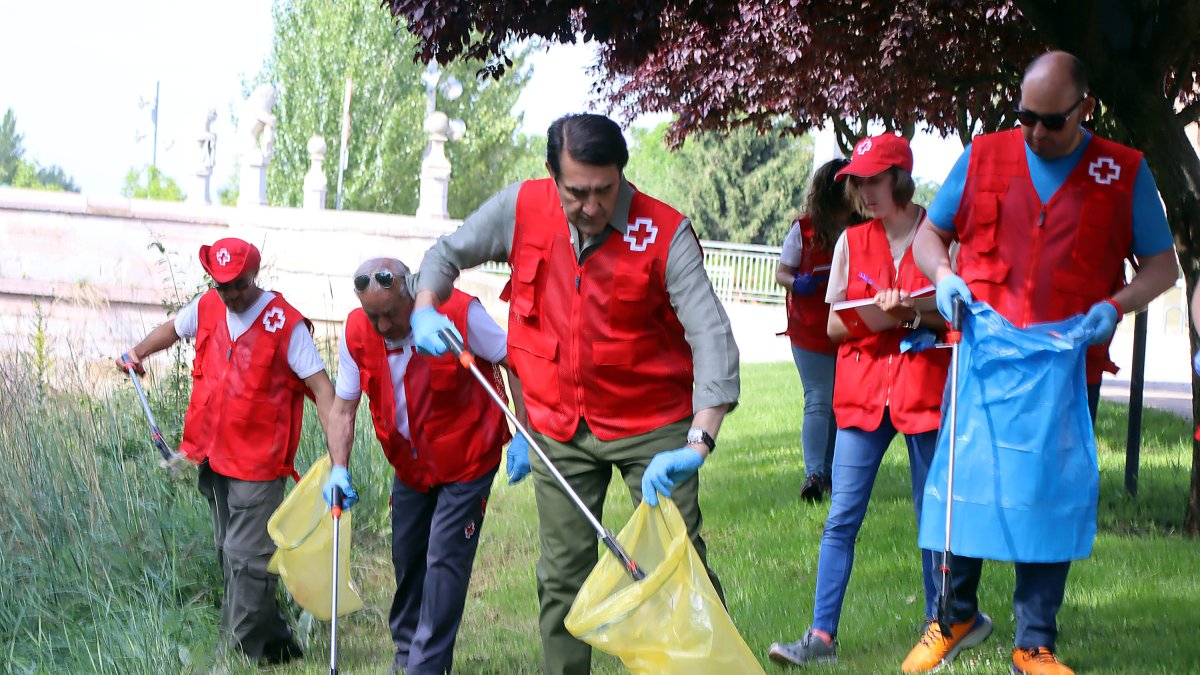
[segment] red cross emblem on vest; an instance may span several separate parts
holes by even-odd
[[[1098,184],[1107,185],[1120,178],[1121,168],[1111,157],[1106,156],[1099,158],[1091,163],[1088,168],[1088,172]]]
[[[652,224],[651,218],[636,218],[634,222],[627,225],[627,229],[624,235],[624,240],[629,243],[631,251],[645,251],[649,244],[654,244],[658,232],[658,228]]]
[[[285,315],[282,309],[278,307],[274,307],[264,315],[263,322],[264,328],[269,332],[274,333],[285,325]]]

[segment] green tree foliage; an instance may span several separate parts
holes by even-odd
[[[782,137],[778,134],[760,134],[748,127],[736,129],[725,135],[702,132],[688,137],[681,147],[671,152],[665,139],[670,123],[665,122],[653,130],[635,129],[626,175],[639,189],[677,208],[690,218],[701,239],[746,243],[780,245],[801,206],[812,165],[812,142],[808,137]]]
[[[24,159],[23,135],[17,132],[15,113],[10,107],[0,122],[0,185],[10,185],[14,187],[60,191],[79,191],[78,185],[58,166],[43,167],[36,162]]]
[[[145,166],[141,171],[131,168],[126,175],[121,191],[121,195],[132,198],[179,202],[185,200],[185,195],[175,181],[161,172],[156,166]]]
[[[424,124],[427,100],[423,66],[412,61],[415,40],[402,29],[398,31],[376,0],[348,0],[337,4],[315,0],[288,0],[275,3],[275,33],[272,50],[258,79],[273,84],[277,91],[275,155],[268,178],[268,197],[271,204],[297,206],[302,203],[303,176],[309,165],[306,143],[313,134],[324,136],[329,148],[325,164],[331,206],[335,199],[340,153],[340,130],[346,77],[352,77],[351,132],[342,206],[347,209],[413,214],[417,208],[420,164],[427,140]],[[511,77],[503,82],[474,77],[479,64],[462,61],[446,68],[442,80],[454,75],[462,84],[462,96],[452,101],[439,94],[437,109],[466,121],[466,137],[447,145],[447,154],[453,168],[448,207],[452,217],[463,217],[501,187],[527,174],[532,166],[543,172],[537,156],[537,141],[519,136],[520,119],[511,110],[530,74],[519,65],[525,52],[520,53]]]
[[[912,202],[928,208],[932,203],[934,198],[941,186],[939,182],[915,178],[916,190]]]

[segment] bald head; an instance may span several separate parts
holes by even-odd
[[[410,333],[409,318],[414,304],[406,283],[410,270],[403,262],[394,258],[372,258],[361,263],[355,273],[355,290],[363,310],[377,333],[389,340],[400,340]]]
[[[1075,93],[1075,98],[1082,97],[1088,91],[1088,84],[1086,68],[1082,61],[1074,55],[1064,51],[1050,51],[1036,58],[1027,67],[1022,80],[1022,88],[1032,82],[1062,87],[1070,85]]]

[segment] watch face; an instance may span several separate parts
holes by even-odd
[[[688,443],[703,443],[703,431],[699,429],[693,428],[688,430],[687,439]]]

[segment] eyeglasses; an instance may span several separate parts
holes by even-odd
[[[1018,108],[1013,111],[1021,125],[1032,128],[1040,121],[1045,128],[1050,131],[1059,131],[1064,127],[1069,117],[1088,97],[1084,95],[1064,113],[1043,115],[1027,110]]]
[[[251,285],[252,280],[248,278],[242,278],[224,283],[214,283],[214,288],[219,292],[244,291]]]
[[[391,271],[387,270],[382,270],[374,273],[374,279],[379,286],[384,289],[389,289],[393,286],[395,278]],[[362,274],[354,277],[354,286],[357,291],[362,292],[368,287],[372,275],[368,274]]]

